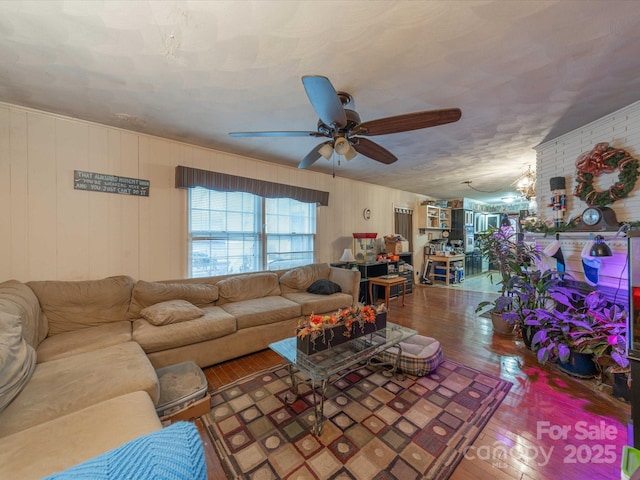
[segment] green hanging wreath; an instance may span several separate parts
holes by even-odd
[[[606,206],[622,198],[626,198],[633,189],[639,174],[638,170],[639,160],[632,158],[626,150],[611,148],[607,142],[597,144],[591,151],[581,155],[576,162],[576,177],[577,185],[574,191],[574,195],[579,197],[590,206]],[[610,173],[619,170],[618,181],[611,186],[608,190],[602,191],[595,190],[593,184],[595,177],[603,173]]]

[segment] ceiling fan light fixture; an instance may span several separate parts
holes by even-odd
[[[353,148],[349,148],[349,149],[344,155],[345,159],[348,161],[356,157],[357,156],[357,152]]]
[[[330,160],[334,150],[330,143],[326,142],[318,151],[318,153],[324,157],[325,159]]]
[[[350,151],[351,147],[347,139],[343,137],[339,137],[335,140],[334,145],[335,152],[339,155],[344,156]]]

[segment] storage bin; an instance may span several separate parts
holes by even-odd
[[[160,388],[160,399],[156,407],[156,411],[159,417],[164,417],[182,410],[206,395],[207,387],[207,381],[204,374],[198,365],[193,362],[187,361],[161,368],[156,371],[159,380]]]
[[[435,267],[434,270],[434,274],[440,276],[445,276],[447,272],[446,268],[442,267]]]
[[[449,279],[450,283],[461,283],[464,279],[464,270],[460,268],[456,267],[450,267],[449,272]],[[434,277],[438,280],[444,281],[446,278],[446,267],[434,267]]]

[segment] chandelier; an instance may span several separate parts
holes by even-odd
[[[528,200],[536,196],[536,174],[531,170],[531,166],[529,166],[527,171],[520,176],[513,184],[517,192],[522,196]]]

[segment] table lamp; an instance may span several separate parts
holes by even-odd
[[[355,262],[356,260],[353,254],[352,249],[346,248],[348,249],[344,249],[342,256],[340,257],[340,261],[342,262],[346,262],[347,264],[347,268],[351,268],[349,264]]]

